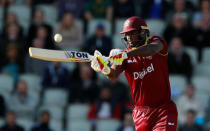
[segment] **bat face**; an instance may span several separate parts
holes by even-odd
[[[69,51],[53,50],[45,49],[30,47],[29,50],[30,57],[42,60],[50,61],[65,62],[90,62],[92,57],[92,56],[88,54],[90,53],[84,52],[73,51]]]

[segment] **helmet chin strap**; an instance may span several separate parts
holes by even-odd
[[[147,36],[145,41],[144,46],[148,44],[149,40]]]
[[[148,44],[149,40],[147,36],[146,39],[145,39],[143,44],[137,44],[142,42],[141,41],[137,41],[135,45],[131,46],[133,45],[129,45],[133,48],[134,47],[135,48],[140,46],[144,46]],[[143,40],[142,39],[142,41],[143,41]]]
[[[136,41],[136,42],[135,46],[133,43],[132,45],[127,42],[129,41],[125,41],[124,38],[121,38],[122,43],[124,44],[126,48],[131,47],[132,48],[136,48],[140,46],[144,46],[148,44],[149,40],[148,37],[147,37],[144,43],[145,44],[137,44],[141,42],[140,41]]]

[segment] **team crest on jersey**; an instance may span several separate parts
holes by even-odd
[[[130,23],[130,21],[128,19],[124,24],[125,27],[128,27]]]

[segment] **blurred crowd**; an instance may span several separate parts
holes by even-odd
[[[179,131],[197,131],[210,130],[210,102],[204,103],[197,95],[197,89],[199,85],[193,83],[193,77],[197,75],[195,68],[199,65],[210,65],[209,61],[204,59],[204,50],[210,47],[210,0],[0,0],[0,73],[0,131],[21,131],[25,130],[36,131],[61,131],[50,126],[50,121],[58,120],[61,121],[61,129],[73,130],[73,126],[69,127],[70,119],[67,114],[73,105],[79,106],[78,110],[85,105],[89,106],[83,116],[91,124],[91,130],[99,130],[97,120],[115,120],[119,121],[116,131],[130,131],[134,130],[131,114],[132,106],[128,84],[122,75],[118,81],[110,82],[103,76],[93,71],[88,63],[68,63],[50,62],[29,58],[28,47],[33,47],[58,50],[72,50],[85,51],[93,54],[94,50],[99,50],[102,54],[108,56],[111,49],[116,48],[126,48],[120,40],[122,36],[120,36],[118,31],[122,30],[122,22],[127,18],[135,15],[144,18],[148,23],[151,35],[160,35],[167,41],[169,49],[168,58],[168,64],[170,76],[183,76],[186,84],[180,89],[172,86],[172,97],[175,101],[177,105],[179,114]],[[63,41],[59,43],[54,42],[53,37],[54,33],[60,33],[63,37]],[[18,119],[26,120],[26,124],[30,119],[31,123],[24,127],[15,120]],[[204,72],[206,78],[210,80],[210,66]],[[13,88],[9,91],[5,93],[3,87],[9,84]],[[198,55],[195,57],[192,56],[190,51]],[[57,92],[53,94],[57,90],[62,91],[61,95]],[[7,77],[11,78],[11,82],[6,80]],[[59,111],[63,112],[58,118]],[[59,105],[52,105],[51,101]],[[205,98],[208,101],[209,95]],[[164,28],[160,28],[162,23]],[[61,100],[56,103],[57,99]],[[66,98],[62,93],[66,94]],[[83,128],[78,126],[76,128]]]

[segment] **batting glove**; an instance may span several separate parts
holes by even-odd
[[[123,50],[117,49],[113,49],[110,51],[110,55],[109,56],[111,64],[120,65],[122,65],[123,61],[128,58],[127,53],[122,51]]]
[[[92,58],[91,65],[92,69],[96,71],[96,72],[100,72],[104,74],[109,74],[110,72],[110,67],[108,65],[108,60],[105,56],[101,56],[103,55],[98,51],[96,50],[94,53],[93,60]]]

